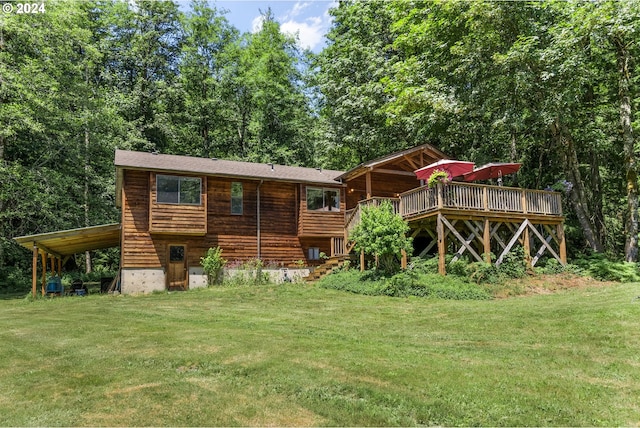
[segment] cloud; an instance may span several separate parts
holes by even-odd
[[[331,18],[327,10],[333,5],[333,2],[321,2],[326,5],[325,9],[318,15],[314,16],[308,16],[309,12],[308,10],[312,3],[310,2],[296,2],[292,8],[284,16],[281,28],[282,32],[298,36],[301,47],[313,50],[319,47],[323,44],[324,35],[326,34],[331,24]]]
[[[290,8],[280,13],[277,19],[280,24],[280,28],[283,33],[297,36],[301,47],[305,49],[316,50],[322,48],[324,41],[324,36],[328,31],[330,27],[332,18],[328,12],[331,7],[335,7],[337,3],[335,1],[298,1]],[[261,30],[264,19],[262,15],[258,15],[252,20],[251,31],[255,33]],[[320,9],[319,6],[325,6]]]
[[[299,41],[302,48],[307,48],[312,50],[321,44],[327,27],[321,19],[317,18],[307,18],[305,21],[301,22],[291,20],[281,24],[281,32],[293,35],[298,35]]]
[[[262,28],[262,24],[263,26],[264,19],[263,15],[258,15],[252,20],[251,31],[252,33],[256,33],[260,31]]]

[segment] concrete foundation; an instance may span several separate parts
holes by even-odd
[[[163,269],[154,269],[129,268],[121,270],[121,293],[126,294],[147,293],[166,290],[166,277]],[[299,282],[310,273],[310,268],[283,268],[279,269],[262,269],[262,273],[269,275],[269,280],[274,283],[295,282]],[[207,277],[204,273],[202,267],[193,267],[189,269],[189,289],[203,288],[207,286]],[[236,276],[251,274],[248,271],[239,269],[225,269],[224,274],[226,278],[232,278]]]
[[[123,294],[150,293],[156,291],[162,291],[166,289],[166,277],[163,269],[150,269],[129,268],[121,270],[121,291]]]

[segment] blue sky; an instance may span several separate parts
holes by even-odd
[[[217,1],[210,1],[210,5],[222,9],[228,10],[226,16],[230,23],[242,32],[256,31],[259,27],[260,23],[261,10],[265,11],[270,7],[281,26],[281,31],[292,34],[298,34],[300,44],[302,48],[308,48],[315,52],[319,52],[324,46],[326,41],[324,37],[331,24],[331,18],[327,11],[338,3],[334,0],[309,0],[305,1],[279,0],[221,0]]]

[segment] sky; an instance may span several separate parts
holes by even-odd
[[[303,0],[299,1],[287,0],[220,0],[216,1],[210,1],[210,5],[220,9],[225,9],[229,11],[225,16],[232,25],[242,32],[255,32],[260,28],[261,20],[261,11],[265,11],[270,7],[276,19],[281,25],[281,32],[293,34],[298,34],[299,42],[302,48],[308,48],[315,52],[319,52],[325,45],[326,41],[324,36],[328,31],[331,24],[331,17],[328,13],[329,9],[337,4],[337,0]]]

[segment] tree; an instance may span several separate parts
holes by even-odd
[[[402,128],[387,120],[387,115],[382,109],[392,98],[385,92],[382,80],[389,72],[391,66],[396,60],[397,54],[392,44],[395,35],[391,32],[393,3],[376,1],[366,2],[342,1],[330,12],[333,16],[333,24],[327,36],[328,44],[315,61],[317,72],[316,83],[323,95],[321,113],[326,125],[328,166],[343,169],[345,162],[354,165],[415,144],[416,136],[402,132]]]
[[[403,251],[409,254],[413,251],[411,238],[406,236],[410,228],[400,215],[394,213],[393,208],[387,200],[377,206],[373,205],[362,207],[362,211],[360,221],[352,231],[349,239],[355,243],[355,249],[364,253],[377,256],[382,269],[388,273],[397,270]]]
[[[184,93],[184,114],[176,114],[176,125],[180,130],[180,140],[173,151],[193,155],[209,157],[222,155],[228,151],[228,138],[232,134],[226,120],[230,113],[223,85],[224,72],[229,62],[227,50],[238,38],[237,30],[230,25],[222,13],[216,9],[210,9],[204,0],[194,0],[191,4],[191,11],[186,15],[184,23],[185,42],[182,47],[182,59],[180,65],[180,80]]]

